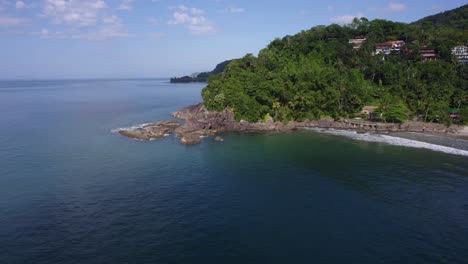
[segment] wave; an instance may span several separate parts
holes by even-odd
[[[135,130],[140,129],[151,124],[152,123],[144,123],[142,124],[128,127],[124,127],[113,129],[112,128],[111,133],[119,133],[121,131],[131,131]]]
[[[468,151],[450,147],[434,144],[429,143],[415,140],[403,138],[380,134],[370,133],[366,133],[362,134],[355,131],[343,130],[328,129],[312,128],[307,128],[307,130],[311,130],[316,132],[338,136],[346,137],[355,140],[370,142],[383,143],[391,145],[407,147],[423,149],[426,149],[434,151],[457,155],[466,156],[468,157]]]

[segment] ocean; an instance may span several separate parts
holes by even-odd
[[[358,134],[350,131],[314,130],[283,134],[225,134],[223,143],[206,137],[200,145],[184,146],[173,136],[148,142],[129,139],[114,133],[115,129],[171,118],[170,114],[178,109],[201,101],[200,93],[205,84],[169,84],[167,79],[128,79],[124,80],[0,81],[0,263],[353,263],[465,263],[468,259],[468,140],[413,134]]]

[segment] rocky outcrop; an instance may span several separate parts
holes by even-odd
[[[163,121],[149,124],[137,129],[131,130],[123,130],[119,131],[120,134],[128,137],[145,140],[164,137],[165,135],[175,133],[180,138],[180,142],[184,144],[196,144],[201,142],[201,138],[208,136],[214,136],[222,132],[234,131],[239,132],[283,132],[292,131],[303,128],[322,128],[345,129],[355,130],[359,132],[367,132],[371,131],[380,132],[416,132],[446,134],[456,135],[462,133],[464,126],[447,126],[439,124],[416,122],[410,122],[401,124],[368,122],[360,120],[338,120],[328,119],[300,122],[292,121],[285,124],[281,122],[275,122],[271,119],[265,122],[253,123],[245,121],[235,121],[233,112],[227,109],[221,112],[216,112],[208,111],[202,103],[187,107],[173,113],[174,118],[185,120],[184,125],[180,125],[177,120]],[[216,141],[222,141],[225,140],[217,136]]]
[[[188,130],[199,131],[209,131],[209,134],[221,132],[231,130],[233,130],[235,123],[233,111],[225,110],[221,112],[216,112],[208,111],[201,103],[196,105],[190,106],[175,112],[173,114],[174,117],[180,119],[185,120],[184,128]]]
[[[180,125],[177,120],[170,120],[168,121],[163,121],[147,124],[139,128],[135,129],[122,129],[117,132],[120,134],[132,138],[143,140],[148,140],[153,139],[162,138],[169,134],[173,133]]]

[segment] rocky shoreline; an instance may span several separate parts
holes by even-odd
[[[362,132],[412,132],[442,134],[456,136],[468,136],[467,127],[454,125],[449,127],[441,124],[414,122],[410,122],[401,124],[389,123],[380,123],[357,120],[347,120],[345,119],[336,121],[332,119],[298,122],[292,121],[286,124],[271,120],[261,123],[253,123],[245,121],[236,122],[234,118],[234,114],[228,110],[217,112],[208,111],[201,103],[196,105],[190,106],[177,111],[172,114],[176,119],[157,122],[148,124],[136,129],[122,129],[117,132],[126,137],[143,140],[148,140],[162,138],[173,133],[179,138],[181,143],[189,145],[200,143],[203,137],[212,136],[216,136],[216,141],[222,142],[223,140],[218,134],[224,132],[284,132],[293,131],[304,128],[327,128],[351,130]],[[181,125],[177,119],[186,121]]]

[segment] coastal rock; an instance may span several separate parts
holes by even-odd
[[[156,139],[165,137],[165,136],[174,132],[176,128],[181,127],[177,120],[168,120],[166,121],[162,121],[144,125],[143,127],[135,129],[123,129],[118,131],[118,133],[124,136],[136,139],[145,140]]]
[[[204,130],[213,131],[213,133],[221,132],[226,131],[232,129],[232,126],[235,122],[234,118],[234,114],[229,110],[225,110],[221,112],[213,112],[209,111],[205,108],[203,104],[197,104],[180,110],[172,114],[174,117],[185,120],[184,126],[192,130]]]
[[[218,136],[216,138],[215,136],[215,141],[222,142],[224,142],[224,139],[222,137]]]
[[[137,129],[119,131],[120,134],[128,137],[145,140],[164,137],[166,134],[174,133],[180,138],[180,142],[184,144],[197,144],[201,142],[201,138],[209,136],[215,136],[219,133],[231,131],[238,132],[284,132],[293,131],[302,128],[322,128],[345,129],[358,131],[362,133],[373,131],[382,132],[416,132],[458,135],[462,134],[466,135],[468,132],[462,132],[465,128],[462,126],[452,126],[448,127],[442,124],[427,123],[419,122],[410,122],[401,124],[389,123],[381,123],[358,120],[349,120],[345,119],[341,120],[326,119],[320,120],[310,120],[301,122],[293,121],[287,123],[277,122],[270,118],[264,122],[260,122],[254,123],[243,120],[239,122],[235,121],[233,112],[229,109],[220,112],[208,111],[201,102],[200,104],[187,107],[173,113],[174,118],[185,120],[185,123],[181,126],[177,120],[162,121],[146,125]],[[222,137],[216,137],[215,141],[223,141]]]
[[[181,143],[187,145],[192,145],[197,144],[201,142],[201,137],[199,135],[195,134],[185,134],[180,140]]]

